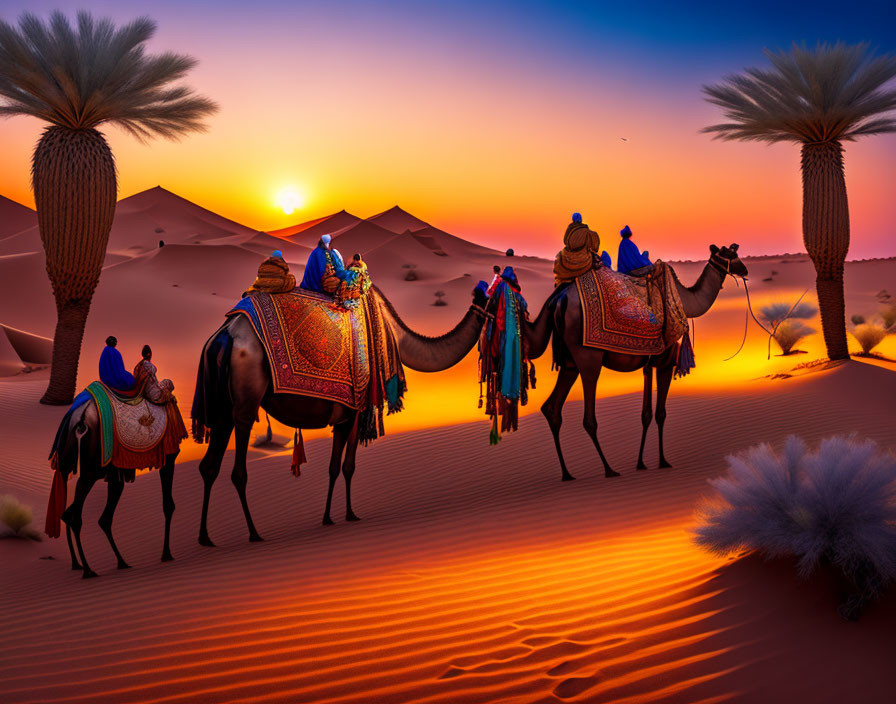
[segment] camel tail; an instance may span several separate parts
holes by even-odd
[[[204,345],[200,359],[194,396],[191,413],[193,439],[200,444],[209,441],[211,423],[214,415],[230,407],[230,402],[228,382],[229,376],[230,353],[232,349],[233,340],[227,329],[225,324],[215,332]]]

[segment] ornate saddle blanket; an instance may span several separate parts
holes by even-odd
[[[346,309],[335,304],[331,296],[299,288],[290,292],[275,294],[255,292],[242,299],[227,315],[245,315],[251,323],[266,351],[271,370],[274,393],[292,393],[335,401],[356,410],[364,407],[371,372],[368,350],[368,332],[362,308]]]
[[[615,272],[606,267],[593,269],[576,279],[583,315],[583,345],[629,354],[646,355],[658,354],[681,337],[687,329],[687,320],[675,287],[675,272],[663,262],[658,260],[651,271],[643,277],[635,277]]]
[[[161,467],[164,463],[166,455],[176,453],[182,439],[186,438],[187,434],[175,400],[162,405],[152,403],[141,396],[131,397],[122,396],[96,380],[86,388],[96,406],[100,417],[102,466],[111,464],[120,469],[139,469]]]

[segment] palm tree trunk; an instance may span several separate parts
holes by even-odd
[[[51,126],[45,131],[36,148],[32,164],[32,178],[39,228],[46,255],[46,264],[57,307],[57,322],[49,387],[40,402],[50,404],[66,404],[71,402],[75,393],[81,344],[92,297],[99,280],[115,209],[117,187],[114,160],[110,149],[101,133],[92,129],[80,130]]]
[[[830,359],[848,359],[849,355],[846,336],[843,273],[850,235],[847,194],[845,184],[842,146],[838,141],[819,143],[805,143],[802,148],[803,204],[803,231],[804,245],[816,268],[816,286],[825,345]]]

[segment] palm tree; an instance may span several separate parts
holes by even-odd
[[[49,123],[36,146],[32,163],[32,180],[40,233],[57,308],[57,317],[50,382],[42,403],[69,404],[74,395],[81,344],[92,297],[98,283],[116,205],[117,187],[115,161],[99,126],[107,122],[142,140],[157,136],[176,138],[187,132],[205,129],[202,120],[218,109],[213,102],[171,82],[181,79],[197,63],[190,57],[172,53],[145,55],[144,44],[155,34],[156,24],[145,16],[117,29],[109,19],[96,20],[87,12],[78,13],[76,27],[58,10],[45,21],[29,12],[21,16],[17,27],[0,20],[0,116],[28,115]]]
[[[873,56],[867,44],[852,45],[838,44],[820,44],[813,50],[795,44],[789,52],[764,52],[772,65],[771,69],[750,68],[717,84],[702,87],[707,100],[723,109],[726,122],[703,129],[723,140],[751,140],[772,143],[786,141],[800,143],[802,152],[803,207],[803,235],[805,247],[816,268],[816,285],[825,344],[830,359],[848,358],[844,308],[843,269],[849,243],[849,220],[843,161],[843,143],[863,136],[896,131],[896,120],[890,111],[896,109],[896,87],[887,84],[896,76],[896,55]]]

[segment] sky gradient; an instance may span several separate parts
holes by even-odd
[[[601,3],[359,2],[171,2],[0,0],[0,16],[11,22],[25,9],[40,13],[59,7],[73,13],[79,6],[120,21],[149,13],[160,25],[149,49],[185,51],[201,61],[187,83],[221,104],[206,133],[172,143],[159,140],[143,145],[114,128],[105,130],[117,159],[121,197],[158,185],[254,228],[276,229],[343,209],[365,217],[397,204],[439,227],[488,245],[553,257],[571,212],[579,210],[614,252],[620,227],[629,223],[640,246],[665,259],[702,257],[709,242],[739,241],[745,254],[802,251],[799,147],[718,142],[698,131],[721,116],[701,98],[700,85],[764,61],[762,48],[788,47],[793,41],[867,40],[880,51],[896,52],[893,4],[852,2],[845,15],[842,3],[817,2],[806,17],[798,4],[755,2],[735,7],[714,3],[671,4],[658,2]],[[853,238],[849,258],[896,255],[896,200],[891,197],[896,159],[896,136],[887,135],[847,145],[846,163]],[[30,205],[29,165],[42,125],[29,117],[0,121],[0,193]],[[277,193],[292,187],[305,196],[305,206],[288,216],[276,203]]]

